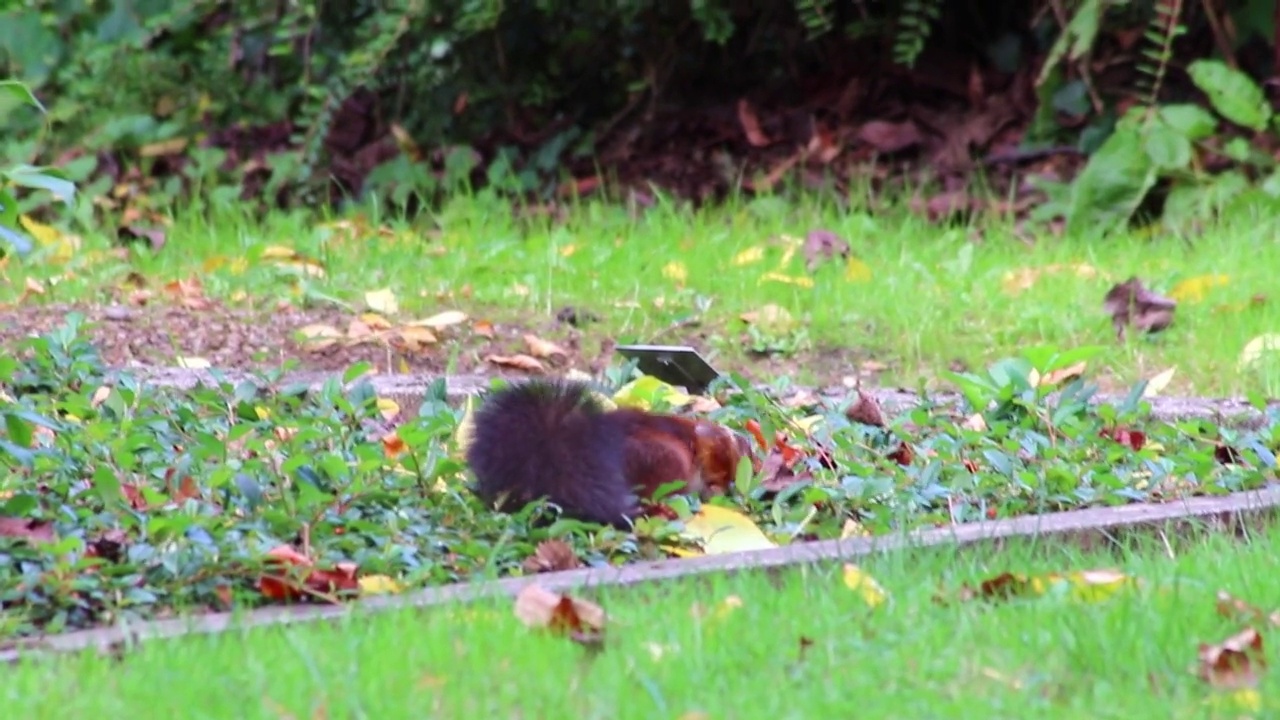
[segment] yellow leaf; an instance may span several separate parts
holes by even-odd
[[[378,397],[376,401],[376,406],[379,412],[385,420],[389,421],[399,414],[401,410],[400,406],[394,399]]]
[[[1143,393],[1143,397],[1154,397],[1161,392],[1168,386],[1176,372],[1176,366],[1161,372],[1154,376],[1149,380]]]
[[[467,451],[474,439],[475,429],[475,412],[477,400],[476,395],[468,394],[464,406],[464,413],[458,425],[454,435],[454,443],[455,457],[465,457]]]
[[[269,408],[259,405],[254,407],[255,415],[262,421],[268,420],[271,416],[271,412]]]
[[[770,281],[790,284],[806,288],[811,288],[815,285],[812,278],[805,276],[792,276],[777,272],[766,272],[761,277],[761,282]]]
[[[576,251],[578,247],[574,244],[569,244],[564,246],[559,249],[559,254],[563,257],[571,257]]]
[[[41,245],[50,245],[58,241],[62,234],[56,229],[51,226],[40,223],[32,219],[26,215],[19,216],[19,222],[29,235]]]
[[[851,518],[847,518],[843,524],[840,539],[843,540],[860,537],[868,537],[871,535],[862,524]]]
[[[398,301],[392,290],[388,288],[378,290],[370,291],[365,293],[364,297],[366,305],[372,310],[376,312],[391,315],[398,313]]]
[[[612,400],[620,406],[638,408],[648,410],[652,408],[661,401],[676,407],[687,405],[693,401],[693,397],[666,383],[652,376],[643,375],[621,387],[613,396]]]
[[[740,252],[733,258],[732,263],[735,266],[742,266],[759,262],[763,260],[764,256],[764,248],[759,246],[755,246],[746,249]]]
[[[684,264],[678,261],[671,261],[664,266],[662,270],[663,276],[678,283],[684,283],[687,279],[687,269]]]
[[[264,248],[262,255],[263,259],[276,260],[294,260],[299,257],[298,253],[293,249],[286,246],[275,245],[271,245]]]
[[[846,587],[858,594],[861,599],[869,606],[873,608],[880,606],[888,599],[888,595],[875,579],[854,564],[846,563],[843,567],[843,580]]]
[[[403,586],[392,578],[384,575],[370,575],[359,578],[358,582],[362,595],[396,594],[402,592]]]
[[[1176,284],[1169,290],[1169,297],[1181,303],[1193,303],[1202,300],[1214,286],[1223,286],[1229,284],[1230,276],[1222,274],[1191,277]]]
[[[846,280],[853,282],[866,282],[871,280],[872,276],[871,268],[863,261],[856,257],[850,256],[848,260],[845,275]]]
[[[712,555],[776,547],[750,519],[744,515],[733,510],[719,506],[706,504],[692,517],[685,523],[685,534],[702,541],[705,555]]]

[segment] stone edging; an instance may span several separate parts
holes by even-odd
[[[554,591],[600,587],[621,587],[719,572],[777,568],[851,559],[909,547],[929,547],[953,544],[964,546],[1022,537],[1052,537],[1097,542],[1127,530],[1163,529],[1166,525],[1192,522],[1232,530],[1274,517],[1280,509],[1280,485],[1264,489],[1218,497],[1195,498],[1162,504],[1138,504],[1109,508],[1096,508],[970,524],[901,535],[816,542],[724,555],[646,562],[620,567],[592,568],[525,577],[450,585],[397,596],[374,597],[339,606],[272,607],[239,614],[223,613],[110,627],[18,641],[0,646],[0,662],[11,662],[46,653],[86,651],[111,652],[142,641],[335,619],[350,614],[419,607],[424,608],[503,595],[513,596],[528,584],[537,584]]]
[[[1149,399],[1153,418],[1164,422],[1198,418],[1249,428],[1258,428],[1266,417],[1242,398],[1159,397]],[[388,375],[370,375],[369,380],[379,396],[394,399],[410,412],[414,412],[427,389],[439,377],[431,375]],[[131,374],[144,383],[182,390],[204,383],[215,383],[214,376],[209,370],[190,370],[173,367],[133,367],[116,370]],[[889,388],[868,388],[888,415],[898,414],[921,403],[922,399],[916,392]],[[493,376],[474,374],[446,377],[447,395],[452,400],[458,400],[487,386]],[[317,388],[330,379],[341,378],[340,373],[298,372],[285,375],[279,385],[302,384]],[[844,387],[808,388],[793,386],[793,392],[812,392],[825,399],[838,400],[850,397],[854,391]],[[958,408],[963,398],[956,392],[938,392],[930,395],[930,401],[941,405]],[[258,381],[251,373],[233,370],[219,370],[230,382]],[[1120,404],[1123,396],[1099,394],[1091,400],[1095,403]],[[1270,401],[1267,408],[1272,411],[1280,411],[1280,401]]]

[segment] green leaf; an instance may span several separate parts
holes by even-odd
[[[24,447],[31,447],[33,436],[33,427],[16,413],[10,412],[5,412],[4,417],[6,430],[8,438],[15,444]]]
[[[1190,165],[1192,157],[1192,150],[1191,141],[1185,136],[1167,125],[1158,123],[1152,125],[1143,138],[1143,144],[1147,155],[1155,165],[1166,170],[1173,170],[1185,168]]]
[[[47,190],[64,203],[71,204],[74,200],[76,188],[75,184],[64,178],[62,172],[54,168],[33,166],[23,164],[5,171],[4,175],[15,184],[27,188]]]
[[[1271,110],[1263,91],[1248,75],[1217,60],[1197,60],[1188,67],[1188,72],[1195,85],[1208,96],[1216,111],[1234,123],[1258,131],[1264,130],[1271,117]]]
[[[1213,135],[1217,127],[1217,120],[1213,115],[1198,105],[1190,104],[1175,104],[1161,107],[1159,111],[1160,119],[1191,141],[1201,140]]]
[[[27,86],[22,82],[14,80],[5,80],[0,82],[0,110],[4,109],[10,101],[23,105],[34,107],[43,113],[47,112],[45,108]]]
[[[1156,167],[1143,147],[1141,133],[1128,129],[1121,125],[1090,159],[1073,183],[1071,200],[1067,210],[1067,232],[1074,234],[1104,234],[1126,224],[1157,179]]]

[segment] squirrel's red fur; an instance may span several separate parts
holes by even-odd
[[[531,381],[509,386],[491,394],[475,413],[475,432],[466,459],[476,478],[474,492],[486,502],[501,509],[513,509],[543,497],[560,507],[566,516],[621,527],[640,513],[640,501],[651,498],[659,487],[678,480],[685,484],[679,491],[705,496],[730,489],[741,457],[752,455],[746,440],[720,425],[709,421],[631,409],[604,410],[584,384],[570,382]]]

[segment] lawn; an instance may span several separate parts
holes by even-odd
[[[439,717],[709,718],[921,717],[946,718],[1225,718],[1269,716],[1275,710],[1276,676],[1263,673],[1256,693],[1216,689],[1196,675],[1199,644],[1216,644],[1249,626],[1264,635],[1265,659],[1276,661],[1266,621],[1216,609],[1218,591],[1271,612],[1280,593],[1274,559],[1280,551],[1280,531],[1270,529],[1241,541],[1207,534],[1168,539],[1134,535],[1125,546],[1086,552],[1064,545],[1017,541],[996,552],[991,547],[914,549],[869,557],[859,566],[888,594],[888,602],[873,608],[845,584],[841,566],[812,566],[781,572],[718,576],[635,588],[585,590],[580,595],[600,603],[608,613],[603,650],[595,654],[546,630],[527,629],[514,615],[510,599],[348,618],[335,624],[283,627],[145,643],[119,660],[83,654],[28,661],[7,671],[4,695],[15,717],[44,718],[171,716],[196,718]],[[1068,575],[1039,596],[963,599],[962,587],[975,588],[1005,572]],[[1103,581],[1084,582],[1071,572],[1112,569]]]
[[[159,252],[135,242],[127,253],[110,253],[106,237],[85,233],[74,252],[66,241],[49,241],[30,261],[8,263],[0,303],[20,300],[17,313],[60,303],[129,302],[140,289],[155,294],[150,304],[193,305],[188,291],[266,315],[248,326],[279,325],[278,337],[224,350],[204,336],[239,333],[197,313],[160,326],[151,342],[158,362],[204,353],[217,364],[280,364],[284,339],[318,317],[287,315],[282,307],[311,309],[340,333],[368,306],[366,292],[386,290],[376,307],[393,297],[392,325],[455,309],[467,313],[468,322],[420,352],[394,353],[372,343],[363,356],[384,371],[495,369],[485,358],[528,351],[526,332],[560,344],[576,368],[592,367],[608,342],[693,343],[719,366],[765,382],[783,375],[805,383],[835,384],[858,373],[883,385],[943,387],[942,369],[977,369],[1030,345],[1107,347],[1094,362],[1097,382],[1116,392],[1174,367],[1168,394],[1236,395],[1280,390],[1280,363],[1271,358],[1243,367],[1240,355],[1251,338],[1280,330],[1271,269],[1280,265],[1276,208],[1254,206],[1209,225],[1194,239],[1142,233],[1102,241],[1044,236],[1030,243],[1001,222],[949,227],[930,223],[893,204],[875,212],[764,197],[696,211],[664,203],[640,212],[591,200],[569,205],[559,214],[513,213],[504,202],[482,194],[456,198],[428,220],[412,224],[363,212],[319,223],[303,215],[272,215],[261,221],[226,212],[188,213],[176,217]],[[1101,304],[1106,289],[1132,275],[1181,302],[1172,328],[1160,336],[1119,344]],[[826,229],[849,242],[852,258],[820,261],[811,271],[802,242],[810,231]],[[194,279],[202,285],[165,294],[166,284]],[[571,315],[585,327],[578,330],[562,320]]]

